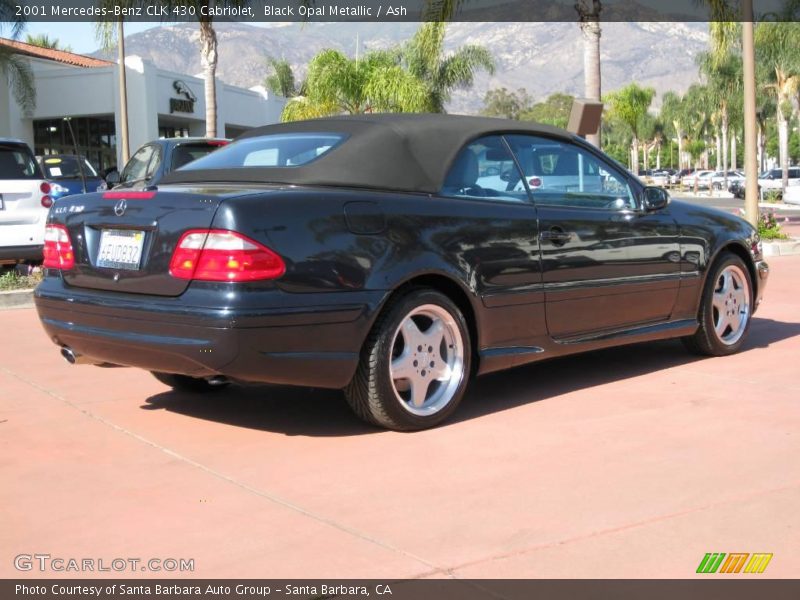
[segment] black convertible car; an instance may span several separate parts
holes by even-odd
[[[746,222],[724,212],[672,201],[661,188],[648,188],[607,156],[564,130],[523,122],[438,115],[372,115],[330,118],[269,126],[249,132],[233,143],[166,176],[157,190],[117,191],[66,197],[49,214],[45,250],[46,276],[34,295],[43,326],[69,362],[124,365],[146,369],[172,387],[202,391],[232,382],[263,382],[343,389],[353,410],[366,421],[397,430],[423,429],[439,423],[454,412],[472,376],[557,356],[640,341],[680,337],[693,352],[727,355],[740,349],[769,275],[756,231]]]

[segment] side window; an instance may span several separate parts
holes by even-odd
[[[148,166],[152,158],[155,148],[153,145],[148,145],[139,149],[130,159],[123,171],[120,182],[124,183],[146,179],[148,170]]]
[[[157,170],[160,164],[162,155],[162,150],[160,146],[153,146],[154,150],[147,169],[146,172],[145,179],[149,179],[153,177]]]
[[[616,210],[635,209],[637,205],[628,183],[615,169],[589,152],[573,144],[535,136],[513,135],[506,137],[522,168],[535,202],[541,205],[547,205]]]
[[[485,198],[501,201],[522,202],[527,201],[527,194],[519,172],[502,138],[498,136],[490,136],[472,142],[462,149],[455,159],[445,180],[441,195],[455,197]]]

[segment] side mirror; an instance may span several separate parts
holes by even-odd
[[[111,187],[120,183],[120,175],[118,171],[115,170],[110,172],[106,175],[105,180],[109,187]]]
[[[667,206],[670,197],[667,191],[659,187],[649,186],[644,188],[641,196],[642,206],[646,211],[654,211],[659,210]]]

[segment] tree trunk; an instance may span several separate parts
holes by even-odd
[[[684,162],[683,161],[683,153],[684,155],[683,146],[683,133],[681,129],[676,127],[676,131],[678,140],[678,171],[682,170]]]
[[[753,5],[752,0],[744,0],[740,3],[741,9],[742,40],[743,80],[744,150],[745,174],[746,180],[745,189],[745,207],[746,219],[756,228],[758,223],[758,208],[757,199],[758,193],[756,155],[756,125],[757,121],[756,100],[756,82]]]
[[[661,144],[658,144],[657,147],[656,165],[656,169],[660,171],[661,169]]]
[[[721,168],[721,139],[719,134],[716,132],[714,136],[715,140],[715,170],[720,172]]]
[[[721,132],[722,138],[721,142],[722,150],[722,167],[724,172],[723,177],[723,190],[727,191],[728,187],[728,179],[727,175],[728,169],[728,131],[729,127],[727,110],[725,110],[722,115],[721,124]]]
[[[211,21],[207,20],[200,20],[201,62],[205,80],[204,85],[206,112],[206,137],[212,138],[217,136],[217,112],[216,89],[216,71],[218,59],[218,44],[216,34]]]
[[[588,99],[601,101],[601,79],[600,46],[601,29],[599,21],[594,20],[581,22],[580,26],[583,35],[584,89],[584,96]],[[588,134],[585,139],[600,149],[601,143],[600,129],[596,134]]]
[[[731,151],[731,170],[737,170],[737,142],[736,133],[737,132],[733,131],[731,137],[730,143]]]
[[[601,0],[578,0],[574,7],[578,13],[583,40],[584,78],[584,94],[587,99],[601,101],[601,81],[600,40],[601,36],[600,15],[602,8]],[[600,128],[597,133],[587,135],[586,140],[600,149],[601,141]]]
[[[639,170],[639,140],[635,135],[632,140],[632,161],[631,170],[633,174],[638,176]]]
[[[779,145],[779,161],[782,172],[782,193],[785,192],[788,185],[788,129],[789,124],[787,116],[784,111],[784,103],[789,99],[779,91],[776,114],[778,131]]]

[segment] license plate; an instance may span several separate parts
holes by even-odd
[[[97,263],[98,267],[118,269],[137,270],[139,269],[144,240],[144,232],[133,230],[102,230],[101,235]]]

